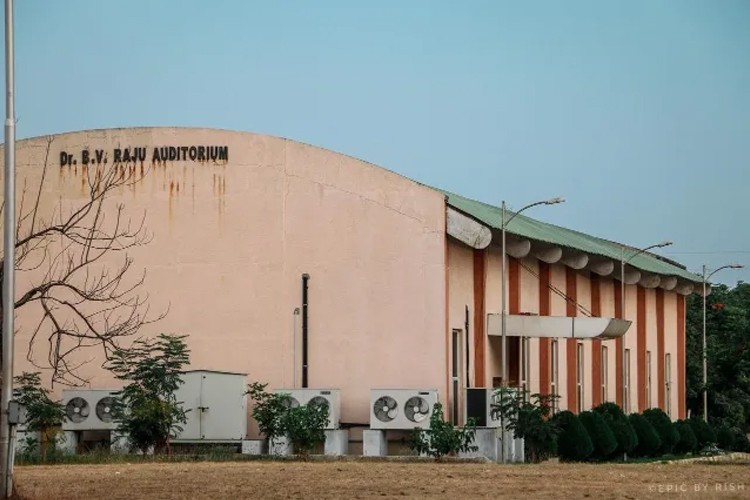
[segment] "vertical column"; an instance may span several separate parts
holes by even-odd
[[[624,384],[623,375],[623,367],[624,337],[618,337],[615,341],[615,348],[616,352],[615,359],[615,366],[616,374],[615,378],[616,382],[616,403],[622,408],[624,404],[623,397]],[[624,320],[622,304],[622,290],[619,282],[613,280],[614,287],[615,317]]]
[[[602,389],[602,340],[594,339],[591,344],[592,374],[591,372],[592,400],[592,407],[599,405],[602,401],[601,393]],[[591,284],[591,311],[593,317],[601,317],[601,292],[599,276],[592,272],[590,276]]]
[[[637,398],[638,406],[637,411],[643,411],[646,407],[646,375],[647,365],[646,361],[647,341],[646,335],[647,331],[646,312],[646,289],[636,284],[637,290],[637,377],[636,382],[637,385]]]
[[[577,413],[577,339],[567,339],[566,343],[567,349],[566,353],[567,363],[567,406],[570,411]],[[566,275],[566,294],[567,298],[566,309],[566,315],[572,317],[577,315],[577,275],[575,270],[569,267],[565,267]]]
[[[520,267],[517,259],[508,257],[508,314],[516,314],[520,313]],[[513,337],[508,337],[508,373],[511,386],[520,386],[520,337],[515,336]]]
[[[677,313],[677,388],[678,410],[678,418],[683,420],[686,416],[686,359],[686,346],[685,325],[686,319],[685,296],[676,293]]]
[[[485,361],[486,357],[485,348],[486,344],[485,325],[486,321],[485,304],[486,270],[486,263],[487,257],[486,250],[479,250],[475,249],[473,253],[473,274],[474,296],[474,333],[473,337],[474,365],[475,372],[474,377],[474,387],[486,387],[485,366]]]
[[[656,289],[656,309],[657,347],[656,351],[657,361],[657,401],[658,407],[665,411],[667,407],[665,403],[665,387],[663,382],[665,375],[665,320],[664,311],[665,307],[664,300],[664,289]]]
[[[550,355],[551,339],[547,338],[540,338],[539,344],[540,394],[550,394],[551,372],[551,360]],[[550,265],[539,260],[539,312],[540,316],[549,316],[551,311]]]

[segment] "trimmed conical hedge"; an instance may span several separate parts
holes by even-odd
[[[680,435],[673,425],[668,415],[662,410],[658,408],[651,408],[643,411],[643,417],[647,419],[652,425],[658,434],[661,441],[660,454],[669,454],[673,452],[674,448],[680,440]]]
[[[661,446],[661,440],[655,429],[646,418],[639,414],[631,414],[628,418],[637,435],[638,440],[638,444],[633,451],[633,455],[642,457],[657,456]]]
[[[553,417],[555,423],[561,431],[558,437],[558,454],[561,461],[582,461],[589,457],[593,451],[594,447],[591,439],[588,433],[578,417],[570,411],[562,411]]]
[[[712,428],[700,417],[693,416],[688,420],[696,437],[698,444],[698,450],[702,449],[709,444],[717,442],[717,437]]]
[[[622,409],[616,403],[608,402],[599,405],[592,410],[602,415],[605,419],[617,442],[617,447],[612,454],[614,456],[632,452],[638,444],[638,438],[636,433]]]
[[[603,416],[599,413],[591,411],[586,411],[579,414],[579,418],[589,435],[593,444],[594,450],[589,458],[595,460],[605,460],[615,451],[618,445],[617,441],[615,437]]]
[[[697,449],[697,440],[694,434],[691,426],[689,422],[685,420],[679,420],[673,424],[681,437],[675,447],[674,451],[678,453],[694,453]]]

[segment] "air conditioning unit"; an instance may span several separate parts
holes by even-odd
[[[301,405],[314,404],[320,404],[328,406],[329,412],[329,419],[326,429],[336,429],[339,427],[340,411],[340,389],[317,389],[305,388],[303,389],[276,389],[274,393],[282,393],[290,395],[290,402],[292,407],[297,407]]]
[[[398,429],[429,428],[429,423],[433,408],[438,399],[438,391],[433,389],[428,390],[412,389],[372,389],[370,401],[370,429]]]
[[[476,427],[489,427],[493,428],[501,426],[499,416],[493,408],[493,404],[497,403],[499,399],[491,388],[465,388],[464,421],[468,423],[469,419],[473,419]]]
[[[65,419],[62,425],[63,430],[77,431],[90,430],[114,430],[117,424],[113,421],[112,410],[115,400],[114,394],[119,390],[115,389],[72,389],[62,391],[62,402],[65,412]]]

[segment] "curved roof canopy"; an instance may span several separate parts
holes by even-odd
[[[519,213],[506,227],[506,233],[509,237],[506,246],[509,255],[519,258],[530,254],[548,263],[559,262],[576,269],[586,268],[599,275],[620,278],[620,263],[623,258],[626,262],[625,282],[629,284],[637,283],[647,288],[659,287],[683,294],[699,291],[695,285],[702,282],[701,277],[672,262],[653,254],[625,245],[533,219]],[[447,203],[450,208],[490,229],[491,233],[501,231],[501,208],[440,190],[446,195]],[[475,227],[473,239],[477,244],[471,244],[472,236],[457,238],[476,248],[483,248],[489,245],[492,239]],[[449,221],[460,219],[457,215],[451,216],[449,211]],[[449,225],[451,236],[457,237],[451,229]]]

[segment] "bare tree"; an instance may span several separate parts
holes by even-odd
[[[24,184],[20,202],[16,236],[16,271],[31,276],[30,284],[16,293],[15,309],[37,307],[38,313],[28,346],[27,359],[38,368],[52,368],[52,382],[74,384],[86,381],[77,372],[81,365],[73,360],[73,354],[85,348],[102,349],[105,361],[119,345],[119,341],[135,334],[146,324],[160,319],[164,314],[150,316],[146,295],[139,293],[145,278],[145,271],[139,274],[132,269],[133,259],[128,251],[148,243],[151,238],[144,226],[145,215],[135,222],[126,216],[124,204],[111,201],[112,195],[142,180],[146,172],[130,164],[101,164],[82,169],[85,183],[83,200],[70,206],[60,201],[50,214],[42,210],[43,188],[48,179],[50,149],[53,139],[49,137],[39,186],[31,188]],[[48,344],[46,360],[41,362],[35,358],[35,346],[44,339]]]

